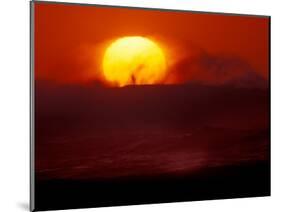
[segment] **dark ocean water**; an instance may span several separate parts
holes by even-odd
[[[79,135],[59,136],[51,139],[38,147],[38,159],[36,162],[37,175],[38,179],[90,179],[94,180],[107,179],[112,179],[121,177],[142,176],[146,177],[156,175],[183,175],[207,168],[247,164],[269,160],[269,132],[266,130],[234,130],[219,128],[205,128],[199,129],[155,129],[151,128],[139,130],[133,129],[111,130],[107,130],[96,132],[90,132]]]
[[[37,210],[77,208],[152,203],[260,196],[270,195],[270,142],[268,89],[264,88],[242,88],[223,86],[182,85],[178,86],[142,86],[113,89],[94,87],[87,88],[70,86],[58,87],[51,85],[37,84],[35,123],[35,204]]]

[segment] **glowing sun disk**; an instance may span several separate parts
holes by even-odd
[[[166,73],[166,62],[164,54],[162,50],[156,43],[149,39],[144,37],[138,36],[131,36],[129,37],[125,37],[118,39],[112,43],[106,50],[103,59],[103,71],[105,79],[109,82],[114,85],[121,86],[132,84],[155,84],[160,82],[164,77]]]

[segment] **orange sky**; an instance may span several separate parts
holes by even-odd
[[[52,80],[59,82],[79,82],[97,79],[99,74],[102,55],[104,51],[104,47],[111,41],[120,37],[134,35],[151,37],[156,39],[168,49],[176,49],[176,54],[184,54],[185,49],[192,45],[202,49],[210,54],[217,55],[230,55],[241,58],[251,65],[255,71],[266,78],[268,74],[269,58],[268,60],[269,42],[268,31],[269,19],[265,17],[239,16],[184,12],[118,8],[87,6],[68,4],[53,4],[49,3],[35,2],[35,73],[36,79]]]

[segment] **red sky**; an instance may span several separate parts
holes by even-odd
[[[269,58],[269,39],[268,34],[269,19],[265,17],[241,16],[184,12],[118,8],[87,6],[68,4],[49,4],[51,3],[35,3],[35,73],[36,79],[50,80],[60,82],[80,82],[97,79],[100,70],[101,58],[107,44],[114,39],[124,36],[135,35],[153,37],[170,50],[175,49],[176,54],[183,54],[178,56],[183,57],[190,45],[194,46],[199,49],[202,49],[211,55],[226,55],[241,59],[250,65],[258,73],[267,78],[268,74]]]

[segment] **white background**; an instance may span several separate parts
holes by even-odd
[[[6,212],[27,211],[29,202],[29,84],[29,2],[26,0],[2,0],[0,3],[0,21],[1,25],[0,32],[0,143],[0,211]],[[106,212],[115,211],[176,211],[190,211],[194,212],[203,211],[214,211],[218,212],[223,211],[235,212],[240,211],[281,211],[281,162],[280,158],[281,154],[281,138],[280,134],[281,128],[281,102],[280,98],[281,84],[281,69],[280,65],[281,57],[281,10],[280,1],[276,0],[164,0],[78,0],[74,1],[68,0],[70,2],[90,3],[116,5],[148,7],[179,9],[207,11],[272,15],[272,35],[271,39],[272,43],[271,60],[272,67],[271,71],[272,93],[272,178],[272,197],[228,200],[221,200],[194,202],[130,206],[77,210],[78,211],[102,211]]]

